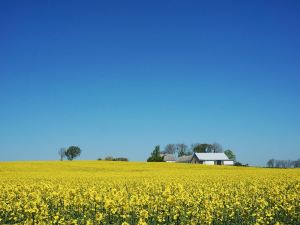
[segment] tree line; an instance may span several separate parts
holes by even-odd
[[[176,156],[179,157],[192,155],[194,153],[225,153],[229,159],[234,161],[235,163],[236,161],[236,156],[232,150],[228,149],[224,151],[223,150],[222,146],[218,143],[214,142],[216,143],[211,144],[203,143],[195,143],[190,145],[190,147],[187,145],[183,143],[173,144],[167,144],[162,152],[160,149],[160,145],[155,146],[155,148],[147,160],[149,162],[162,162],[163,160],[163,155],[166,154],[171,154]]]
[[[214,153],[218,153],[223,152],[222,146],[220,144],[216,143],[211,144],[203,143],[196,143],[191,145],[190,147],[183,143],[178,143],[180,144],[167,144],[162,152],[162,153],[169,154],[178,154],[178,157],[186,155],[190,155],[195,152],[200,153],[210,153],[208,152]]]
[[[61,161],[63,161],[65,157],[66,158],[71,161],[76,158],[80,156],[82,151],[78,146],[71,146],[66,149],[67,148],[60,148],[58,152]],[[106,161],[129,161],[128,158],[124,157],[117,157],[107,156],[103,159]],[[102,158],[98,158],[98,160],[102,160]]]
[[[267,167],[272,168],[300,168],[300,159],[294,161],[290,160],[282,160],[270,159],[267,163]]]
[[[235,163],[239,164],[241,163],[236,162],[236,156],[232,150],[228,149],[224,151],[220,144],[216,142],[212,144],[202,143],[195,143],[190,145],[190,147],[183,143],[173,144],[167,144],[162,152],[160,149],[160,145],[155,146],[155,148],[152,152],[150,156],[147,160],[149,162],[164,162],[164,155],[167,154],[177,155],[177,157],[188,156],[194,153],[220,153],[224,152],[231,161],[232,159]],[[80,156],[82,151],[78,146],[71,146],[67,148],[61,148],[58,153],[62,162],[64,158],[66,158],[71,161],[76,158]],[[109,161],[128,161],[128,159],[124,157],[119,157],[115,158],[111,156],[104,157],[104,160]],[[102,160],[100,157],[98,160]]]
[[[106,161],[129,161],[128,158],[124,157],[116,157],[116,158],[111,156],[107,156],[103,159]],[[98,158],[98,160],[102,160],[102,158]]]

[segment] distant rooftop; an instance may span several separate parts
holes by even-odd
[[[164,154],[163,158],[164,156],[163,160],[164,158],[164,161],[176,161],[176,160],[173,154]]]
[[[190,162],[192,158],[192,155],[186,155],[188,156],[184,156],[178,157],[177,163],[178,162]]]

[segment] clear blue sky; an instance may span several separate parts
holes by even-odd
[[[256,165],[264,165],[269,158],[286,159],[300,158],[300,2],[276,0],[267,1],[80,1],[23,1],[1,0],[0,5],[0,161],[19,160],[58,160],[58,148],[77,144],[84,150],[81,159],[94,159],[108,155],[125,156],[131,160],[144,161],[156,145],[183,142],[189,145],[195,142],[217,142],[234,151],[241,162]]]

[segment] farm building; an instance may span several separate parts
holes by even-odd
[[[184,156],[178,157],[178,158],[176,162],[181,163],[190,163],[193,155],[186,155],[188,156]]]
[[[165,162],[176,162],[176,159],[173,154],[162,154],[162,156]]]
[[[223,153],[194,153],[191,160],[191,163],[197,164],[214,165],[233,165],[234,163],[232,160],[228,159],[228,157]]]

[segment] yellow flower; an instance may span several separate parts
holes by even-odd
[[[285,225],[277,221],[283,221],[287,224],[294,224],[300,217],[299,207],[300,185],[300,169],[268,169],[194,165],[190,164],[148,163],[131,163],[84,161],[72,162],[26,162],[0,163],[0,224],[39,224],[43,225],[55,223],[60,224],[120,224],[121,220],[123,225],[135,224],[144,225],[151,222],[162,224],[200,224],[209,225],[214,221],[221,224],[237,224],[237,221],[256,221],[256,225],[270,224]]]
[[[99,221],[97,222],[101,221],[103,218],[103,214],[101,213],[96,213],[96,217],[95,215],[96,221]]]

